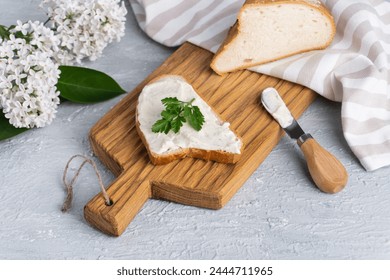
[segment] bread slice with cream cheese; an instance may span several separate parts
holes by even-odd
[[[243,146],[241,139],[230,129],[230,124],[222,120],[220,116],[205,102],[193,88],[183,77],[174,75],[163,75],[153,80],[144,87],[139,97],[136,112],[136,124],[138,133],[146,148],[153,164],[158,165],[165,164],[186,157],[190,157],[219,162],[224,163],[236,163],[240,156]],[[170,130],[169,134],[152,132],[152,127],[155,122],[161,118],[161,112],[165,109],[161,100],[168,97],[175,97],[180,100],[186,102],[195,99],[192,104],[199,107],[200,111],[204,115],[205,121],[200,131],[197,131],[186,122],[177,134]]]
[[[336,31],[334,21],[332,16],[323,4],[318,0],[247,0],[239,12],[237,20],[233,27],[231,28],[227,37],[215,55],[211,63],[211,67],[216,73],[221,74],[251,67],[273,61],[296,54],[312,50],[323,49],[330,45],[334,37]]]

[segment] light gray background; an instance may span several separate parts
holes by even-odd
[[[109,237],[90,227],[83,218],[83,207],[98,191],[97,181],[91,168],[86,168],[76,186],[73,208],[68,214],[61,213],[60,208],[65,195],[61,181],[62,173],[67,160],[76,153],[91,155],[87,134],[92,125],[124,96],[106,102],[89,106],[66,103],[61,105],[54,123],[43,129],[33,130],[12,139],[0,142],[0,259],[383,259],[390,259],[390,198],[389,167],[369,173],[363,169],[351,152],[343,138],[340,120],[340,105],[320,98],[314,103],[300,119],[302,126],[344,163],[350,175],[348,186],[343,192],[335,195],[328,195],[318,191],[308,177],[303,160],[294,142],[285,137],[235,196],[223,209],[216,211],[208,210],[155,200],[148,201],[123,235],[119,238]],[[85,66],[103,71],[113,76],[126,90],[130,91],[169,56],[174,50],[160,45],[147,38],[138,27],[129,6],[126,35],[122,41],[107,48],[102,58]],[[0,24],[11,25],[18,19],[25,21],[29,19],[45,21],[45,15],[38,7],[40,0],[0,0]],[[106,185],[115,178],[98,162]]]

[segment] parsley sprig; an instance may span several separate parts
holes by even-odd
[[[194,98],[188,102],[184,102],[179,100],[175,97],[168,97],[161,100],[166,109],[161,112],[162,118],[158,120],[154,123],[152,127],[152,131],[156,133],[160,133],[162,132],[166,134],[171,130],[175,133],[178,133],[185,122],[186,122],[193,128],[197,131],[201,130],[202,127],[205,121],[204,117],[200,110],[198,106],[191,105],[196,100]]]

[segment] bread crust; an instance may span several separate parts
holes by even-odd
[[[186,157],[201,159],[208,161],[209,160],[221,163],[230,164],[236,163],[241,156],[244,147],[244,143],[234,130],[230,129],[236,136],[241,142],[240,154],[236,154],[227,152],[220,150],[206,150],[195,148],[191,148],[179,149],[172,152],[171,153],[159,154],[152,152],[146,139],[140,127],[140,123],[138,119],[138,109],[139,101],[137,101],[136,114],[135,112],[136,124],[136,128],[139,135],[143,143],[146,148],[148,154],[151,161],[154,165],[161,165],[169,163],[176,160],[182,159]],[[147,85],[151,84],[160,80],[168,77],[172,77],[179,78],[188,83],[188,81],[181,76],[175,75],[161,75],[151,80]],[[206,102],[217,116],[221,120],[223,120],[219,114]],[[204,100],[204,98],[196,91],[200,98]]]
[[[323,3],[319,1],[301,0],[246,0],[239,12],[235,23],[230,29],[227,36],[222,44],[215,54],[211,62],[210,66],[218,75],[222,75],[228,72],[219,72],[216,66],[216,61],[219,55],[225,51],[238,35],[240,31],[240,18],[244,10],[250,6],[265,5],[295,4],[299,4],[309,6],[317,10],[327,17],[331,25],[332,32],[330,37],[328,41],[322,46],[317,47],[304,50],[296,52],[265,61],[260,63],[246,63],[239,67],[235,68],[229,72],[234,72],[234,71],[246,69],[263,64],[271,62],[298,54],[314,50],[321,50],[327,48],[331,43],[336,33],[336,28],[333,17],[326,7]]]

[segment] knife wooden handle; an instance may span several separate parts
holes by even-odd
[[[329,193],[336,193],[342,190],[345,186],[348,180],[348,174],[345,168],[339,160],[326,150],[313,138],[310,138],[301,144],[300,142],[300,147],[306,159],[308,167],[310,173],[312,178],[319,189],[324,192]]]

